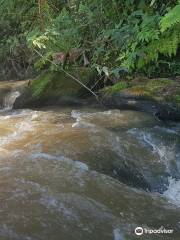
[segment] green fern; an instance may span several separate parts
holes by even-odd
[[[143,67],[151,62],[157,62],[160,54],[169,57],[171,57],[176,55],[177,51],[180,41],[180,34],[179,29],[177,26],[172,33],[170,32],[165,33],[161,35],[161,37],[157,40],[151,42],[146,46],[142,50],[144,54],[144,57],[139,58],[137,66],[139,67],[137,68],[143,68]]]
[[[160,24],[162,33],[163,31],[164,33],[167,29],[171,28],[177,24],[180,23],[180,4],[177,5],[172,9],[162,18]]]

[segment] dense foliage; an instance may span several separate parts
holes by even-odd
[[[20,78],[26,77],[36,71],[47,68],[54,69],[53,56],[58,53],[60,57],[56,62],[59,68],[71,65],[89,65],[94,68],[101,74],[116,81],[124,74],[129,75],[136,73],[142,73],[150,76],[157,75],[180,74],[179,48],[180,38],[180,2],[173,0],[165,0],[161,1],[157,0],[146,1],[138,0],[98,0],[31,0],[27,1],[21,0],[0,0],[1,5],[0,14],[1,18],[0,25],[1,38],[0,39],[0,58],[2,63],[0,67],[1,75],[6,76],[16,76]]]

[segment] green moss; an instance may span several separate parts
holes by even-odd
[[[171,85],[173,84],[173,80],[167,79],[153,79],[149,81],[148,81],[146,85],[148,87],[159,87]]]
[[[50,98],[67,97],[81,97],[88,94],[87,90],[73,79],[65,73],[61,71],[57,72],[48,72],[44,73],[41,75],[35,80],[34,80],[30,86],[33,98],[38,99],[45,100]],[[90,69],[88,68],[77,68],[79,69],[74,69],[68,70],[68,73],[80,80],[82,83],[90,87],[92,83],[92,85],[93,85],[96,79],[96,73]]]
[[[174,84],[173,80],[167,79],[153,79],[148,81],[142,85],[142,84],[134,86],[128,89],[128,93],[129,92],[137,96],[145,96],[154,98],[157,100],[162,100],[162,96],[165,94],[167,94],[169,88],[173,86]]]
[[[42,94],[48,84],[51,80],[51,74],[49,73],[44,73],[46,74],[42,74],[39,78],[32,82],[31,86],[30,87],[32,91],[32,96],[36,98],[39,98]]]
[[[137,81],[136,80],[134,84],[132,80],[132,82],[128,82],[122,81],[110,87],[107,87],[103,89],[103,92],[106,93],[112,93],[119,92],[127,89],[129,93],[130,92],[138,96],[148,95],[148,96],[157,91],[163,88],[163,87],[170,86],[173,84],[173,81],[168,79],[155,79],[147,81],[147,83],[145,82],[139,81],[139,85]]]
[[[131,86],[130,83],[123,81],[121,82],[115,84],[115,85],[108,87],[104,88],[102,91],[105,93],[115,93],[128,88]]]
[[[155,79],[148,81],[145,87],[146,87],[146,90],[151,94],[155,94],[159,93],[164,89],[173,85],[173,81],[169,79]]]
[[[160,79],[147,79],[142,81],[141,79],[132,79],[130,83],[128,82],[123,81],[114,85],[115,86],[108,87],[102,90],[102,93],[111,95],[111,94],[120,92],[138,97],[142,97],[148,99],[157,101],[163,103],[161,102],[166,102],[173,103],[179,106],[180,106],[180,83],[176,80],[167,79],[161,78],[163,79],[158,78]]]

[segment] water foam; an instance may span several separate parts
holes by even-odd
[[[113,230],[114,240],[124,240],[123,236],[122,235],[122,234],[118,228],[117,228]]]
[[[22,138],[27,132],[31,132],[33,129],[33,127],[30,122],[24,122],[26,121],[16,124],[15,123],[16,130],[12,133],[6,136],[2,137],[0,137],[0,145],[1,147],[14,141],[15,140]]]
[[[39,152],[31,154],[30,158],[33,159],[38,160],[38,159],[55,160],[65,162],[65,163],[73,165],[75,167],[80,170],[84,171],[88,171],[89,169],[88,165],[82,162],[75,160],[73,160],[69,158],[62,156],[57,156],[41,152]]]
[[[153,132],[150,132],[145,130],[141,130],[137,128],[133,128],[133,129],[128,130],[128,134],[129,133],[135,136],[135,137],[142,145],[150,148],[155,155],[156,153],[159,157],[159,161],[161,161],[166,167],[167,172],[171,174],[172,163],[175,163],[178,167],[178,162],[176,161],[178,158],[178,153],[176,153],[176,144],[172,142],[172,143],[169,144],[164,141],[162,137],[160,138],[156,137]]]
[[[170,179],[169,177],[169,184],[168,188],[163,194],[168,200],[169,202],[174,204],[178,206],[179,208],[180,206],[180,180],[175,180],[175,179],[171,177]]]

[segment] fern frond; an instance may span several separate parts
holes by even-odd
[[[160,39],[151,42],[146,46],[142,50],[144,54],[144,57],[139,58],[138,62],[137,64],[138,68],[142,68],[149,63],[153,61],[156,62],[158,59],[160,54],[164,55],[165,56],[171,57],[176,55],[178,47],[180,43],[180,37],[179,26],[177,26],[172,33],[170,32],[163,33]]]
[[[162,18],[160,24],[162,33],[163,32],[164,32],[168,29],[174,26],[178,23],[180,23],[180,4],[177,5],[172,9]]]

